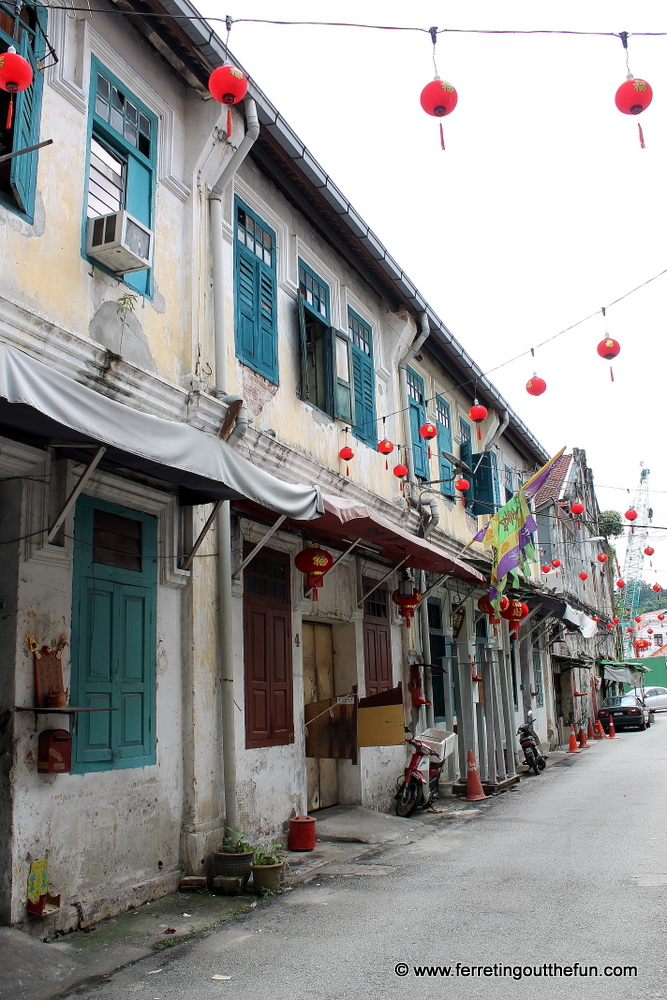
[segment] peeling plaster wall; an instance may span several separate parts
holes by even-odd
[[[95,919],[165,891],[178,881],[183,789],[182,757],[181,640],[181,590],[157,584],[156,711],[156,765],[80,774],[41,775],[37,771],[38,734],[46,728],[66,728],[61,717],[17,712],[14,745],[15,761],[10,780],[14,799],[12,861],[12,921],[23,920],[28,872],[32,860],[47,858],[52,891],[62,894],[62,907],[55,926],[67,930],[83,919]],[[23,635],[32,631],[39,645],[56,645],[61,635],[71,636],[72,590],[71,546],[72,518],[65,524],[65,546],[36,551],[34,557],[20,559],[15,636],[12,646],[16,665],[16,705],[31,705],[34,700],[33,662]],[[64,687],[70,689],[69,645],[63,655]]]

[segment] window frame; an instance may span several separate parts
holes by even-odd
[[[352,344],[348,335],[336,328],[330,321],[330,286],[302,259],[298,258],[299,276],[297,294],[297,314],[300,372],[299,395],[301,399],[333,419],[339,419],[350,425],[354,423],[353,365]],[[309,356],[309,346],[314,342],[309,336],[309,325],[318,327],[321,346],[321,383],[316,400],[312,398]],[[301,291],[301,269],[325,290],[326,315],[309,303]],[[347,377],[340,370],[341,357],[338,352],[340,346]],[[317,363],[314,367],[318,386],[320,382]]]
[[[156,671],[157,617],[157,552],[158,520],[156,516],[84,494],[78,498],[75,510],[72,591],[71,694],[73,703],[84,707],[88,698],[95,698],[95,691],[86,692],[88,680],[85,670],[89,661],[93,636],[84,636],[83,629],[89,618],[92,626],[94,617],[84,607],[87,594],[87,581],[91,581],[109,594],[123,597],[123,591],[138,597],[141,590],[145,591],[146,630],[143,636],[142,651],[146,658],[145,665],[146,673],[143,685],[145,696],[142,719],[143,740],[140,752],[134,753],[121,745],[122,705],[115,711],[110,711],[108,748],[87,752],[85,742],[91,723],[92,713],[83,713],[73,739],[72,772],[80,774],[149,766],[156,764],[156,701],[157,675]],[[93,561],[94,516],[96,509],[141,523],[141,571],[118,568]],[[122,701],[124,680],[119,664],[113,672],[110,684],[110,705]],[[114,607],[114,625],[118,619],[116,603]],[[100,759],[99,754],[106,754],[108,758]],[[120,653],[114,644],[114,653]]]
[[[429,470],[427,454],[427,447],[419,433],[419,428],[427,422],[426,411],[425,379],[413,369],[406,367],[406,374],[408,391],[410,436],[413,459],[414,476],[425,480],[429,480]],[[411,393],[411,381],[418,390],[420,398],[416,399]]]
[[[235,356],[243,364],[274,384],[279,385],[277,291],[277,262],[278,250],[276,232],[243,199],[236,195],[233,204],[234,315]],[[240,241],[238,216],[241,209],[271,240],[271,263],[267,264],[265,260],[247,246],[247,240]],[[244,304],[241,294],[241,271],[243,266],[246,270],[246,282],[252,281],[252,306]],[[250,348],[244,343],[248,327],[245,322],[251,325],[252,343]],[[270,319],[263,310],[263,303],[268,301],[270,308]]]
[[[21,18],[20,34],[17,42],[5,31],[0,28],[0,42],[8,47],[15,43],[18,54],[27,59],[33,71],[33,81],[27,89],[14,95],[14,111],[10,152],[39,143],[41,122],[41,110],[43,91],[43,72],[38,64],[45,56],[48,7],[35,5],[26,0],[22,9],[29,9],[34,13],[35,23],[34,29]],[[35,204],[39,150],[6,160],[9,165],[8,182],[14,193],[0,191],[0,203],[33,225]],[[14,11],[5,3],[0,3],[0,9],[10,18],[14,19]]]
[[[352,434],[359,440],[373,448],[377,448],[377,420],[375,402],[375,373],[373,347],[373,329],[349,304],[347,308],[349,338],[351,346],[352,370],[353,410],[355,423],[352,427]],[[355,332],[350,324],[350,320],[359,325],[367,336],[368,352],[361,349],[354,341]],[[367,398],[371,401],[369,406],[362,405],[365,397],[363,381],[365,377],[370,388]],[[360,410],[366,410],[369,416],[360,422]]]
[[[152,231],[153,251],[155,247],[155,214],[157,179],[158,116],[152,111],[134,94],[132,90],[110,71],[103,62],[93,54],[90,65],[88,124],[86,144],[86,170],[82,235],[82,256],[98,269],[129,286],[139,294],[148,299],[152,299],[154,290],[154,267],[124,274],[112,271],[86,253],[88,219],[92,217],[88,215],[92,146],[92,139],[94,135],[102,146],[108,147],[125,162],[123,209]],[[97,81],[98,73],[135,105],[139,113],[146,116],[151,124],[151,149],[149,157],[130,142],[97,113]],[[149,187],[145,218],[140,213],[127,209],[128,184],[132,173],[129,169],[131,161],[135,161],[137,170],[146,171]]]

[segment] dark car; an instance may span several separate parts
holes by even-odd
[[[604,729],[608,730],[610,717],[612,718],[615,730],[626,728],[638,728],[644,730],[651,725],[651,713],[640,697],[631,693],[626,695],[606,699],[599,710],[598,715]]]

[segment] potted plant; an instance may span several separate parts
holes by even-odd
[[[223,876],[227,878],[243,879],[243,888],[250,878],[254,847],[247,840],[243,831],[237,828],[229,830],[223,841],[221,851],[213,853],[214,876]]]
[[[257,891],[267,890],[272,891],[279,891],[283,876],[285,854],[279,844],[270,844],[255,850],[252,863],[253,885]]]

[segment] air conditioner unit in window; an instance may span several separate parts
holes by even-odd
[[[124,209],[110,214],[88,219],[86,250],[87,255],[93,258],[115,273],[123,274],[146,269],[151,266],[153,235],[152,231],[130,215]]]

